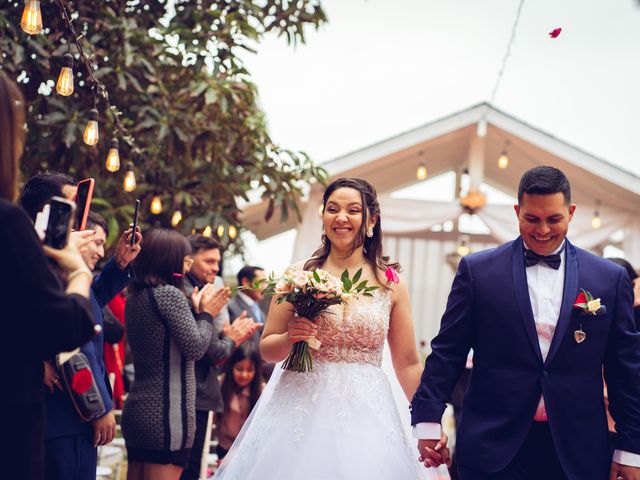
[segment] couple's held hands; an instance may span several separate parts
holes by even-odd
[[[640,480],[640,467],[635,467],[626,465],[622,465],[616,462],[612,462],[610,471],[609,480],[616,480],[620,479],[625,480]]]
[[[236,348],[252,337],[255,332],[262,327],[262,324],[255,322],[252,318],[248,316],[246,311],[243,311],[234,321],[233,323],[224,325],[221,335],[231,338],[235,343]]]
[[[191,298],[196,313],[206,312],[215,317],[222,309],[229,299],[231,291],[228,287],[218,288],[211,284],[207,284],[200,290],[196,287],[192,293]]]
[[[447,446],[448,438],[446,434],[443,431],[440,440],[432,440],[420,439],[418,442],[418,448],[420,455],[418,459],[426,468],[438,467],[443,464],[450,468],[451,464],[450,453]]]
[[[289,321],[287,332],[289,341],[294,344],[298,342],[305,341],[317,335],[318,331],[318,325],[304,317],[294,317]]]

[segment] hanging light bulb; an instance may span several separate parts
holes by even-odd
[[[106,161],[106,169],[110,172],[117,172],[120,168],[120,161],[118,148],[119,144],[117,139],[113,138],[111,141],[110,146]],[[134,189],[135,187],[135,177],[134,179]],[[125,180],[126,182],[126,175]]]
[[[182,214],[180,210],[176,210],[175,212],[174,210],[171,220],[171,224],[174,228],[175,227],[181,222],[182,218]]]
[[[591,222],[592,226],[593,229],[597,229],[601,228],[602,224],[602,222],[601,218],[599,214],[599,209],[601,204],[600,200],[596,200],[596,205],[593,217]]]
[[[506,152],[506,151],[503,150],[498,160],[498,167],[501,169],[506,169],[509,165],[509,158]]]
[[[99,113],[97,109],[90,109],[89,116],[89,120],[85,128],[83,138],[84,142],[88,145],[93,146],[97,144],[99,139],[99,134],[98,117]]]
[[[65,96],[69,96],[73,93],[74,89],[73,72],[73,57],[70,53],[66,53],[63,58],[63,66],[59,75],[56,86],[56,90],[60,95]]]
[[[228,229],[228,234],[230,239],[235,239],[237,235],[237,230],[235,226],[234,225],[230,225]]]
[[[427,167],[423,164],[421,163],[418,167],[416,171],[416,178],[419,180],[424,180],[427,178],[428,174]]]
[[[127,165],[126,171],[123,184],[123,187],[126,192],[131,192],[135,190],[137,185],[135,175],[133,168],[133,165],[130,161]]]
[[[217,233],[218,237],[222,237],[224,235],[224,231],[225,229],[224,225],[219,225],[217,229]]]
[[[154,195],[151,201],[150,208],[151,213],[157,215],[161,213],[163,209],[161,197],[158,195]]]
[[[461,236],[456,252],[460,257],[464,257],[470,254],[472,252],[467,244],[468,242],[468,236],[464,235],[466,236]]]
[[[212,229],[210,225],[207,225],[204,230],[203,232],[203,236],[207,237],[211,237],[212,233]]]
[[[41,9],[39,0],[27,0],[25,3],[25,8],[21,20],[21,27],[25,33],[32,35],[38,34],[42,31],[43,27]]]

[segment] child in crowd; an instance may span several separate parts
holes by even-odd
[[[218,445],[216,451],[219,459],[224,458],[230,448],[256,403],[262,391],[263,385],[261,372],[262,362],[258,348],[252,343],[245,343],[235,350],[226,365],[221,389],[224,405],[224,413],[218,415],[217,424]]]

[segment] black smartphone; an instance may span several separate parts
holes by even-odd
[[[89,178],[79,182],[77,186],[76,201],[76,210],[77,214],[76,221],[76,229],[80,231],[84,230],[86,227],[86,223],[90,208],[91,201],[95,183],[94,178]]]
[[[62,249],[66,246],[71,228],[74,220],[75,204],[72,202],[63,198],[53,196],[50,201],[49,216],[45,235],[44,244],[56,249]]]
[[[136,198],[135,205],[132,232],[130,243],[132,247],[135,243],[136,235],[136,231],[138,223],[138,216],[139,214],[140,200]]]

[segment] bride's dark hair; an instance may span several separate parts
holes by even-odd
[[[358,178],[339,178],[327,186],[323,196],[322,212],[324,212],[327,202],[332,193],[340,188],[352,188],[360,193],[363,208],[362,213],[362,223],[351,250],[350,255],[359,247],[364,244],[364,257],[373,270],[376,280],[381,285],[387,284],[383,273],[389,266],[399,272],[401,268],[399,263],[390,261],[388,256],[383,256],[382,235],[380,209],[377,199],[377,194],[373,186],[365,180]],[[320,267],[326,260],[331,250],[331,243],[328,237],[323,233],[321,238],[322,244],[313,254],[311,259],[307,260],[304,266],[304,270],[312,270]],[[366,233],[368,220],[375,216],[377,220],[373,228],[373,237],[367,237]]]

